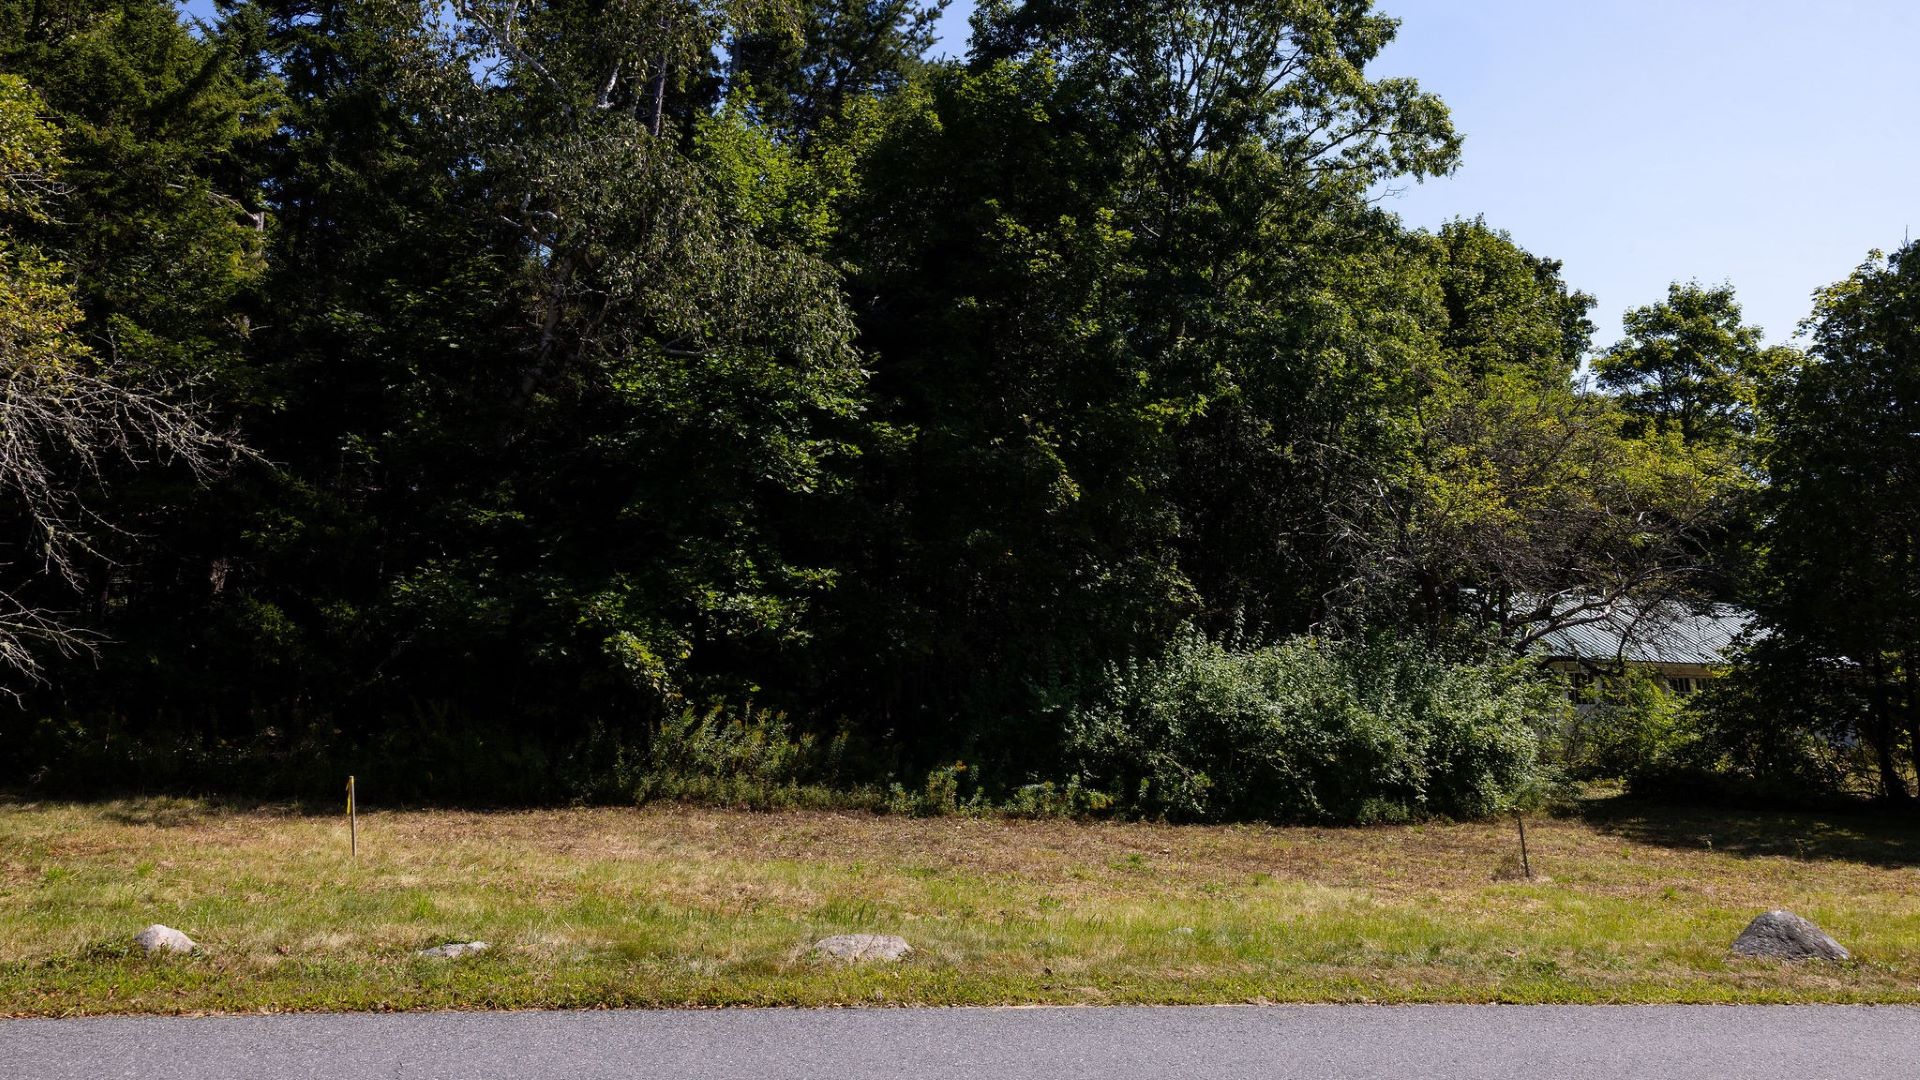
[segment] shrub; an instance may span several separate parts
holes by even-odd
[[[795,733],[783,714],[747,707],[736,714],[720,705],[702,711],[690,709],[661,722],[653,731],[642,758],[625,757],[616,768],[640,802],[671,799],[755,809],[794,808],[879,808],[885,800],[875,788],[850,784],[845,774],[850,738],[844,733],[823,742],[813,733]]]
[[[1632,670],[1596,681],[1586,693],[1588,708],[1571,714],[1560,746],[1567,774],[1578,779],[1627,779],[1671,770],[1688,757],[1698,739],[1696,721],[1688,703],[1645,672]]]
[[[1070,715],[1066,733],[1067,756],[1087,787],[1108,792],[1128,812],[1180,820],[1254,819],[1281,822],[1363,822],[1440,816],[1471,819],[1499,811],[1540,781],[1540,731],[1567,707],[1552,683],[1514,664],[1451,661],[1414,643],[1377,641],[1336,644],[1302,637],[1264,648],[1233,648],[1188,629],[1162,655],[1114,668],[1092,701]]]
[[[1007,816],[1037,819],[1092,816],[1107,813],[1114,808],[1114,798],[1105,792],[1087,789],[1077,776],[1062,784],[1050,782],[1029,783],[1016,788],[997,810]]]
[[[1699,736],[1683,764],[1685,771],[1720,774],[1769,792],[1773,798],[1798,797],[1815,800],[1838,795],[1873,793],[1878,788],[1873,752],[1871,684],[1848,662],[1813,653],[1779,638],[1764,638],[1739,651],[1728,677],[1714,681],[1691,705]],[[1663,780],[1663,789],[1678,786]]]

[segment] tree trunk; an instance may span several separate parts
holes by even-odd
[[[1916,775],[1916,784],[1920,786],[1920,665],[1915,662],[1920,659],[1911,650],[1903,658],[1904,678],[1906,695],[1905,714],[1909,761]]]
[[[662,134],[664,117],[664,105],[667,87],[667,56],[663,53],[658,60],[650,88],[652,113],[649,124],[650,133],[657,138]]]
[[[1884,797],[1892,802],[1905,804],[1911,796],[1905,780],[1900,773],[1894,751],[1898,727],[1893,716],[1892,693],[1884,660],[1876,659],[1871,668],[1872,688],[1872,714],[1865,734],[1874,751]]]

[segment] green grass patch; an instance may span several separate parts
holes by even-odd
[[[1538,882],[1502,879],[1514,845],[1511,823],[1327,829],[1199,827],[803,812],[761,814],[667,806],[516,813],[378,812],[362,815],[360,859],[348,859],[344,821],[282,809],[228,809],[186,800],[145,800],[99,804],[0,803],[0,1014],[759,1005],[1326,1002],[1920,1002],[1920,831],[1889,819],[1648,809],[1615,803],[1529,827]],[[1785,906],[1816,920],[1856,953],[1851,964],[1792,965],[1731,960],[1725,948],[1752,916]],[[900,933],[917,951],[898,966],[846,966],[807,955],[812,940],[840,932]],[[130,945],[133,933],[155,921],[184,930],[204,946],[203,955],[151,960]],[[415,949],[474,938],[494,943],[488,955],[452,962],[416,959]]]

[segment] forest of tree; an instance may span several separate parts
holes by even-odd
[[[511,800],[626,795],[645,765],[789,746],[814,775],[959,784],[998,800],[1043,783],[1166,817],[1348,818],[1499,809],[1548,771],[1557,690],[1523,656],[1542,634],[1635,603],[1744,604],[1763,626],[1731,677],[1641,764],[1909,798],[1920,756],[1920,253],[1877,254],[1815,301],[1804,350],[1767,346],[1728,287],[1687,283],[1629,313],[1619,343],[1597,349],[1591,299],[1490,221],[1408,229],[1381,192],[1455,169],[1463,146],[1444,104],[1412,82],[1368,73],[1397,24],[1366,0],[986,0],[962,57],[931,59],[938,5],[902,0],[226,0],[200,21],[164,0],[0,0],[0,491],[7,520],[0,566],[0,783],[69,790],[196,785],[303,794],[353,770],[407,796]]]

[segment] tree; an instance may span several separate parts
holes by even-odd
[[[197,477],[213,471],[228,444],[206,426],[201,410],[169,400],[164,391],[138,383],[126,365],[98,358],[79,334],[86,315],[65,266],[19,236],[28,229],[54,225],[54,205],[72,191],[60,176],[65,163],[59,131],[43,118],[48,106],[20,77],[0,74],[0,359],[0,493],[10,525],[4,545],[7,582],[0,590],[0,665],[32,680],[41,677],[44,649],[67,653],[90,649],[97,637],[52,603],[72,604],[99,555],[101,535],[113,527],[101,508],[100,484],[118,467],[176,466]]]
[[[817,0],[799,5],[784,17],[767,17],[741,26],[727,44],[729,84],[750,94],[756,114],[768,129],[804,148],[824,131],[843,121],[850,105],[899,92],[922,67],[922,58],[935,42],[935,26],[951,0]]]
[[[1673,284],[1665,301],[1629,310],[1624,317],[1625,338],[1596,357],[1593,368],[1600,386],[1619,394],[1624,408],[1637,421],[1636,430],[1658,434],[1674,432],[1689,444],[1705,441],[1732,442],[1755,436],[1759,399],[1764,387],[1790,366],[1796,353],[1791,349],[1765,346],[1763,329],[1745,324],[1731,285]]]
[[[94,349],[114,361],[176,380],[204,380],[234,366],[250,325],[244,315],[246,291],[262,272],[263,225],[253,153],[272,133],[274,101],[272,83],[247,77],[221,43],[195,37],[166,0],[52,0],[46,3],[8,3],[0,25],[0,67],[23,76],[39,92],[60,128],[65,184],[59,221],[33,227],[33,235],[70,268],[86,319],[79,331]]]
[[[59,517],[123,521],[70,559],[93,626],[128,643],[88,669],[59,667],[35,708],[98,747],[164,747],[172,763],[236,754],[305,775],[348,757],[357,774],[413,757],[449,764],[375,781],[410,794],[544,797],[612,778],[611,762],[683,709],[739,701],[859,729],[902,769],[960,756],[999,777],[1058,775],[1062,720],[1116,662],[1159,652],[1182,626],[1233,641],[1426,635],[1442,654],[1492,635],[1512,643],[1623,601],[1686,590],[1738,462],[1724,440],[1667,430],[1579,383],[1592,303],[1545,260],[1478,220],[1412,233],[1377,201],[1383,183],[1447,173],[1461,148],[1443,104],[1411,81],[1368,74],[1396,27],[1364,0],[991,0],[978,6],[967,60],[926,60],[938,0],[226,0],[190,30],[165,0],[0,0],[0,61],[43,89],[61,177],[15,170],[61,210],[10,223],[5,243],[14,351],[45,372],[95,372],[117,387],[186,386],[261,452],[214,487],[151,465],[151,446],[47,486]]]
[[[1810,680],[1805,693],[1866,700],[1855,734],[1872,750],[1881,793],[1901,801],[1912,797],[1902,762],[1920,756],[1920,436],[1920,248],[1909,246],[1887,259],[1876,253],[1852,275],[1819,295],[1809,325],[1813,337],[1807,360],[1764,402],[1769,438],[1762,532],[1765,588],[1758,599],[1762,621],[1775,640],[1771,652],[1793,657],[1798,668],[1828,672],[1848,688],[1843,693]]]
[[[122,385],[170,388],[164,400],[186,402],[223,431],[238,427],[249,405],[266,396],[250,351],[260,330],[274,326],[259,302],[272,232],[262,158],[276,131],[278,79],[250,65],[245,46],[217,27],[189,28],[168,0],[60,0],[7,6],[0,28],[0,66],[21,73],[43,93],[48,116],[59,127],[66,189],[53,220],[31,227],[31,237],[67,268],[82,318],[72,332]],[[226,582],[243,577],[248,547],[236,541],[259,517],[240,525],[233,507],[267,470],[257,459],[242,462],[213,485],[202,485],[188,468],[159,470],[108,458],[91,508],[118,528],[102,532],[78,566],[80,609],[88,625],[120,644],[49,673],[53,686],[29,707],[101,731],[157,731],[153,718],[178,710],[214,716],[220,695],[259,703],[251,673],[266,634],[257,619],[226,641],[219,640]],[[271,516],[280,506],[269,496],[248,505]],[[275,691],[292,691],[298,683],[267,678]],[[250,723],[234,725],[237,737],[253,731]],[[273,425],[247,425],[255,436]]]
[[[210,394],[254,436],[268,462],[198,497],[156,489],[138,566],[116,581],[112,632],[138,645],[111,653],[102,674],[70,681],[69,708],[133,737],[180,747],[245,743],[264,755],[452,745],[463,763],[575,749],[593,729],[627,740],[684,699],[748,695],[789,666],[826,573],[798,558],[800,532],[839,443],[827,423],[848,423],[860,381],[835,271],[821,260],[812,184],[792,152],[742,105],[714,100],[715,50],[738,25],[696,5],[465,5],[447,14],[386,0],[267,0],[230,6],[196,37],[167,17],[183,41],[121,58],[120,94],[170,82],[174,65],[197,64],[208,93],[264,79],[271,140],[208,151],[202,163],[254,178],[235,218],[259,257],[229,261],[251,272],[219,301],[245,363],[207,362]],[[505,765],[465,782],[489,797],[552,791],[553,771],[535,769],[517,790]],[[154,112],[126,109],[90,122],[101,143],[128,146]],[[114,228],[113,207],[90,202],[85,229]],[[51,68],[79,60],[56,41],[36,54]]]
[[[392,572],[388,602],[395,625],[431,626],[438,641],[409,657],[451,684],[474,653],[511,659],[496,695],[535,695],[542,715],[570,697],[643,720],[705,693],[746,694],[805,634],[804,613],[828,575],[798,560],[790,538],[839,448],[829,426],[850,418],[862,380],[836,273],[809,247],[814,241],[764,211],[784,197],[763,187],[796,170],[791,154],[742,108],[682,109],[673,104],[732,29],[725,10],[678,4],[605,5],[469,3],[446,28],[424,21],[402,37],[397,93],[424,122],[421,142],[455,170],[447,198],[485,245],[485,268],[502,276],[492,309],[459,325],[469,382],[461,391],[481,426],[458,452],[434,432],[421,435],[453,461],[417,460],[416,519],[431,529]]]
[[[1591,346],[1594,329],[1589,317],[1595,298],[1570,287],[1563,278],[1561,262],[1534,255],[1520,246],[1506,233],[1476,219],[1450,221],[1424,243],[1424,254],[1435,270],[1445,315],[1438,332],[1444,367],[1454,377],[1479,386],[1490,380],[1515,379],[1540,388],[1569,387]]]
[[[1478,221],[1453,223],[1419,242],[1431,298],[1423,314],[1433,344],[1410,379],[1415,390],[1405,412],[1408,436],[1373,475],[1346,489],[1337,503],[1344,604],[1354,621],[1409,625],[1435,636],[1485,632],[1521,650],[1551,630],[1607,619],[1624,605],[1697,594],[1704,544],[1725,518],[1741,478],[1734,458],[1713,447],[1691,447],[1674,438],[1630,438],[1631,420],[1612,397],[1587,392],[1574,381],[1592,329],[1586,317],[1593,298],[1571,290],[1560,278],[1558,264],[1530,254]]]
[[[835,247],[848,264],[874,400],[861,460],[861,499],[846,515],[844,588],[835,596],[833,705],[925,746],[973,747],[1027,764],[1046,760],[1057,732],[1037,715],[1108,661],[1157,646],[1188,615],[1216,625],[1249,618],[1283,632],[1306,622],[1325,572],[1311,557],[1327,533],[1315,485],[1359,456],[1324,449],[1365,440],[1380,426],[1369,408],[1394,352],[1374,337],[1372,254],[1397,227],[1366,200],[1379,179],[1447,171],[1459,146],[1440,103],[1408,80],[1370,79],[1364,71],[1395,27],[1360,3],[998,3],[979,6],[969,63],[939,67],[896,102]]]

